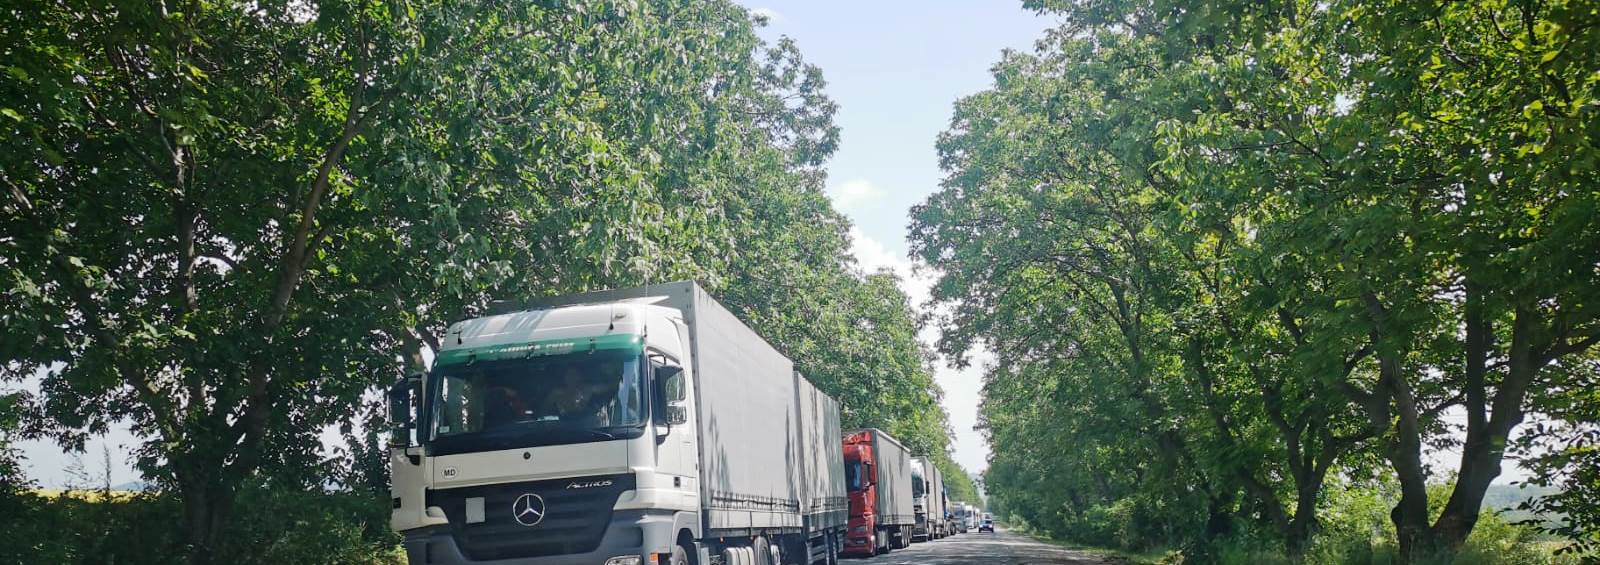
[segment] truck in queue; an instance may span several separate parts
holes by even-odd
[[[967,533],[974,527],[973,518],[976,512],[976,508],[970,504],[963,502],[958,502],[953,504],[954,510],[954,525],[956,533]]]
[[[912,463],[912,491],[914,516],[913,541],[928,541],[945,537],[946,511],[942,475],[930,457],[915,458]]]
[[[390,450],[393,506],[390,526],[403,534],[405,553],[410,564],[578,565],[773,565],[837,561],[849,517],[838,403],[808,382],[788,359],[692,281],[496,304],[487,315],[451,325],[428,373],[409,376],[389,390],[394,429]]]
[[[943,510],[943,519],[942,524],[941,537],[947,537],[955,534],[953,506],[953,502],[950,500],[948,486],[942,484],[940,489],[941,503]]]
[[[877,429],[860,429],[844,435],[843,444],[849,507],[848,531],[843,555],[875,555],[909,547],[915,521],[912,496],[911,455],[904,446],[884,431]]]

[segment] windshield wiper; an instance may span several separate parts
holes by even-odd
[[[615,434],[598,429],[588,428],[571,428],[574,430],[579,430],[610,440],[619,439]]]

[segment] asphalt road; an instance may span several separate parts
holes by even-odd
[[[1028,537],[1002,529],[994,534],[973,532],[922,543],[913,543],[911,547],[871,558],[842,560],[844,565],[956,565],[979,564],[1014,565],[1110,565],[1115,562],[1103,558],[1035,541]]]

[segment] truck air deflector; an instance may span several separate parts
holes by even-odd
[[[441,352],[434,363],[434,367],[468,364],[478,362],[523,359],[543,356],[605,350],[643,351],[643,337],[635,334],[615,334],[590,337],[544,340],[512,344],[503,344],[479,347],[448,349]]]

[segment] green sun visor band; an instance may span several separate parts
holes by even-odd
[[[481,362],[520,359],[544,356],[607,350],[643,351],[642,336],[631,334],[614,334],[601,336],[548,340],[511,344],[505,344],[443,351],[435,361],[434,366],[460,365]]]

